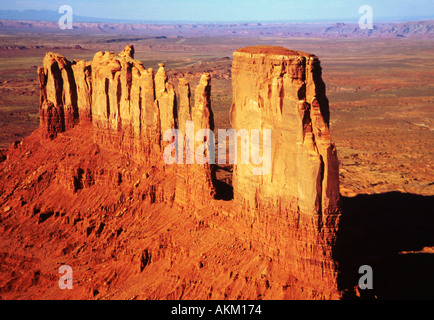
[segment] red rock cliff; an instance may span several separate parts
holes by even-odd
[[[49,53],[44,57],[43,66],[38,69],[41,92],[40,109],[40,124],[43,129],[45,136],[53,138],[59,133],[72,128],[78,121],[77,90],[75,82],[71,63],[62,56],[53,53]]]
[[[208,74],[203,76],[195,92],[195,106],[190,109],[190,88],[185,79],[180,79],[179,90],[180,107],[178,111],[175,89],[173,85],[169,83],[164,64],[159,64],[160,68],[155,75],[152,68],[146,69],[140,61],[134,59],[134,46],[128,46],[119,54],[108,52],[97,52],[91,62],[79,60],[71,62],[61,55],[48,53],[44,60],[44,66],[38,69],[41,88],[40,118],[43,136],[53,138],[82,121],[83,125],[90,124],[94,133],[95,142],[102,146],[119,150],[142,163],[173,172],[178,178],[178,203],[184,205],[191,201],[213,196],[214,192],[212,184],[212,169],[209,164],[201,165],[194,164],[191,169],[185,166],[165,165],[163,161],[163,151],[170,141],[163,141],[163,135],[167,130],[179,128],[184,136],[186,121],[194,121],[197,130],[208,128],[212,130],[214,126],[211,108],[211,80]],[[185,183],[201,186],[192,193]],[[202,143],[196,141],[194,145],[194,150]]]
[[[262,134],[266,128],[271,131],[270,161],[268,174],[254,175],[255,164],[235,164],[233,177],[234,201],[240,206],[242,218],[252,222],[252,233],[275,243],[276,257],[284,255],[292,267],[291,273],[297,280],[298,294],[303,290],[308,297],[319,291],[324,295],[333,296],[337,291],[336,276],[336,267],[332,258],[332,252],[339,216],[339,190],[338,161],[335,147],[330,141],[328,100],[325,95],[325,86],[321,78],[320,62],[316,56],[279,47],[256,46],[243,48],[235,52],[232,71],[233,101],[231,112],[231,123],[236,130],[249,129],[260,129]],[[266,151],[259,142],[260,155]],[[251,152],[255,146],[251,144]],[[237,154],[241,158],[241,150]]]
[[[270,257],[283,266],[279,276],[290,288],[285,293],[285,298],[299,299],[338,298],[340,294],[337,288],[337,267],[332,257],[340,210],[338,205],[339,197],[338,163],[335,147],[330,143],[329,120],[329,108],[318,58],[313,55],[277,47],[248,47],[235,51],[233,65],[233,103],[230,115],[233,128],[238,131],[258,129],[262,138],[266,128],[271,132],[269,169],[258,175],[252,173],[259,165],[237,163],[234,167],[233,181],[234,199],[228,202],[213,202],[215,177],[212,164],[189,164],[186,147],[192,142],[194,151],[204,156],[214,157],[209,150],[200,151],[201,146],[210,146],[213,142],[210,136],[189,141],[187,122],[194,125],[193,137],[199,129],[215,129],[211,105],[211,77],[204,73],[194,93],[194,105],[191,101],[190,84],[184,79],[179,79],[178,98],[173,85],[169,83],[164,64],[160,64],[158,71],[146,69],[140,61],[134,59],[134,48],[128,45],[122,53],[98,52],[92,62],[80,61],[69,62],[62,56],[49,53],[44,60],[44,66],[38,69],[41,86],[41,127],[44,136],[53,139],[60,133],[80,124],[86,130],[92,130],[95,144],[100,148],[116,150],[153,170],[145,175],[155,175],[156,184],[140,186],[151,190],[163,202],[175,203],[189,213],[216,210],[242,227],[236,236]],[[92,176],[100,174],[90,165],[74,173],[74,190],[92,185]],[[182,144],[184,153],[178,156],[179,163],[170,165],[163,161],[164,148],[173,143]],[[261,144],[249,144],[251,150],[266,158]],[[163,138],[168,129],[178,134],[171,141]],[[70,174],[69,167],[63,171],[67,181]],[[243,153],[238,148],[238,160]],[[118,173],[114,180],[122,180]]]

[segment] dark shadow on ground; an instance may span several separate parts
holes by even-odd
[[[232,166],[230,165],[222,166],[218,165],[214,165],[213,170],[214,171],[213,184],[216,193],[214,198],[217,200],[222,200],[229,201],[233,200],[233,196],[232,175]]]
[[[434,196],[424,196],[394,192],[384,194],[360,195],[353,198],[343,197],[342,202],[343,211],[337,236],[335,258],[339,264],[338,284],[341,290],[349,289],[343,297],[348,299],[357,298],[352,289],[357,286],[359,278],[363,275],[358,273],[360,265],[370,265],[373,270],[373,290],[360,290],[361,298],[371,298],[375,296],[379,299],[434,299],[434,254],[424,253],[417,253],[399,254],[404,251],[420,251],[425,247],[434,247]]]

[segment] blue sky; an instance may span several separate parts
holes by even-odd
[[[373,9],[374,19],[381,20],[414,18],[419,19],[434,19],[434,0],[333,0],[329,1],[323,0],[140,0],[95,0],[77,0],[73,1],[63,0],[41,0],[37,1],[21,0],[0,0],[0,10],[44,10],[57,11],[60,6],[66,4],[71,6],[75,15],[100,18],[169,21],[222,22],[227,21],[250,21],[254,22],[269,21],[353,21],[357,21],[361,15],[357,12],[361,5],[370,5]]]

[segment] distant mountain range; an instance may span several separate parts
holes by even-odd
[[[39,21],[48,21],[57,22],[62,15],[56,11],[46,10],[0,10],[0,20],[16,20]],[[190,21],[149,20],[127,19],[120,19],[102,18],[81,16],[74,14],[74,22],[97,23],[167,23],[182,24],[186,23],[201,24],[208,24],[208,22]],[[434,15],[430,13],[425,17],[409,17],[397,19],[381,20],[381,23],[391,23],[425,20],[434,20]],[[311,22],[320,23],[349,22],[344,19],[341,21],[324,20],[318,21],[260,21],[264,23],[313,23]],[[229,21],[224,22],[212,21],[211,23],[221,24],[230,23],[253,23],[256,21],[227,22]]]
[[[38,21],[46,21],[57,22],[63,14],[55,11],[43,10],[0,10],[0,20],[15,20]],[[81,16],[74,14],[73,19],[75,22],[92,23],[164,23],[162,22],[168,23],[168,21],[146,20],[119,19],[98,18],[94,17],[87,17]]]
[[[39,21],[48,21],[55,22],[63,15],[55,11],[43,10],[25,10],[21,11],[17,10],[0,10],[0,20],[16,20]],[[116,22],[114,23],[128,22],[128,20],[120,20],[97,18],[92,18],[74,15],[72,19],[76,22],[98,23],[109,22]]]
[[[395,37],[401,37],[434,38],[434,20],[399,22],[391,22],[375,23],[372,30],[362,30],[357,23],[307,22],[291,23],[287,22],[249,23],[201,23],[125,20],[91,18],[73,15],[73,29],[65,32],[97,32],[131,34],[145,34],[149,36],[228,36],[262,36],[325,37],[329,38],[340,37],[347,37],[351,38],[364,37],[388,38]],[[46,30],[53,32],[59,29],[58,20],[63,15],[53,11],[43,10],[28,10],[22,11],[0,10],[0,31],[33,31]]]

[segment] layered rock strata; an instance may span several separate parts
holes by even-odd
[[[147,164],[158,163],[161,144],[160,117],[160,108],[173,108],[173,104],[159,107],[155,97],[155,89],[153,69],[146,69],[141,62],[134,59],[134,51],[132,46],[128,46],[120,55],[109,52],[98,52],[91,63],[92,77],[92,93],[91,102],[92,122],[97,142],[108,145],[121,150],[134,157],[140,158],[141,162]],[[171,117],[173,122],[173,114]]]
[[[339,214],[339,190],[338,161],[335,146],[330,142],[329,119],[329,107],[325,92],[325,86],[322,80],[320,62],[316,56],[279,47],[256,46],[239,49],[234,54],[232,73],[233,101],[231,112],[231,124],[235,130],[248,130],[252,138],[252,129],[259,129],[261,138],[267,129],[271,133],[270,146],[266,150],[266,144],[250,144],[251,153],[256,147],[265,160],[264,152],[270,152],[269,170],[265,174],[255,175],[253,170],[258,166],[251,161],[247,164],[237,163],[234,167],[233,180],[234,200],[241,209],[240,214],[243,219],[252,223],[252,234],[266,238],[269,243],[274,243],[275,257],[285,257],[291,265],[291,272],[298,283],[298,292],[302,287],[307,296],[314,295],[316,291],[321,291],[324,296],[337,294],[336,273],[336,266],[332,257],[332,250],[337,229]],[[238,159],[242,157],[239,140]]]
[[[57,134],[73,127],[78,121],[78,116],[77,89],[72,68],[72,63],[59,54],[48,53],[43,60],[43,67],[38,67],[38,72],[41,92],[40,107],[40,125],[46,137],[55,138]]]
[[[206,204],[208,199],[216,194],[213,183],[215,180],[215,171],[212,164],[212,159],[216,157],[213,151],[214,143],[213,133],[214,127],[213,113],[211,107],[211,78],[209,74],[203,74],[195,91],[195,102],[192,108],[190,104],[190,87],[188,81],[181,78],[178,87],[180,98],[179,112],[178,114],[179,132],[182,137],[183,152],[180,156],[182,160],[177,168],[176,201],[184,206],[188,206],[189,203],[202,204]],[[204,134],[200,134],[200,130],[205,130]],[[191,188],[196,189],[192,192]]]
[[[213,169],[209,163],[188,165],[166,165],[163,160],[164,149],[173,141],[163,139],[166,132],[173,130],[173,134],[185,142],[185,131],[186,121],[192,121],[197,129],[213,129],[214,125],[211,107],[211,80],[209,75],[205,73],[195,91],[195,106],[190,109],[190,86],[184,78],[179,80],[179,99],[180,107],[178,113],[176,92],[173,85],[169,83],[164,64],[160,64],[155,76],[152,68],[146,69],[140,61],[134,59],[134,46],[128,46],[119,54],[108,52],[97,52],[91,62],[76,60],[71,62],[61,55],[48,53],[44,60],[44,66],[38,69],[41,91],[40,116],[41,126],[44,137],[55,138],[58,133],[66,131],[79,123],[90,126],[94,132],[95,142],[102,146],[118,150],[145,165],[172,172],[177,182],[177,203],[187,206],[190,201],[199,203],[213,196],[214,190],[212,181]],[[193,142],[194,151],[204,142],[199,140]],[[187,185],[198,186],[192,191]]]
[[[247,133],[247,148],[242,149],[242,139],[238,139],[237,160],[234,166],[233,181],[234,200],[225,205],[213,202],[213,208],[220,208],[223,213],[246,226],[237,236],[247,241],[252,240],[269,257],[284,263],[290,289],[285,297],[297,299],[328,299],[341,297],[337,287],[337,266],[332,256],[340,212],[339,197],[338,163],[336,149],[330,141],[329,121],[330,115],[319,59],[313,55],[278,47],[259,47],[242,48],[235,52],[232,71],[233,103],[230,114],[232,126],[237,133]],[[209,208],[215,194],[214,183],[215,179],[214,168],[210,160],[216,156],[213,152],[214,138],[212,133],[214,122],[211,106],[211,76],[204,73],[194,92],[194,104],[188,80],[180,78],[177,91],[169,82],[164,64],[160,64],[158,70],[146,69],[140,61],[134,59],[134,46],[127,46],[122,53],[98,52],[91,62],[78,60],[70,62],[60,55],[48,53],[38,71],[41,87],[40,119],[43,137],[53,139],[59,134],[79,124],[86,130],[92,130],[95,143],[101,148],[108,148],[119,151],[139,164],[151,169],[149,174],[157,178],[168,177],[169,182],[150,186],[164,189],[164,199],[174,200],[178,205],[194,212]],[[75,191],[92,185],[92,176],[100,177],[87,168],[75,174],[71,187]],[[253,152],[261,156],[266,169],[258,175],[258,163],[253,161]],[[257,144],[252,140],[254,129],[259,133]],[[270,133],[270,141],[264,141],[266,131]],[[241,161],[247,149],[247,164]],[[173,147],[173,152],[166,153],[168,147]]]

